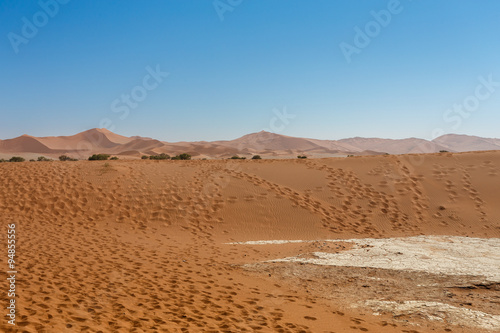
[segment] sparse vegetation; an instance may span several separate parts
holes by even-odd
[[[89,160],[108,160],[110,157],[110,155],[106,154],[95,154],[90,157],[89,156]]]
[[[145,160],[150,158],[146,155],[142,155],[144,156],[141,156],[141,159]]]
[[[39,156],[41,157],[38,157],[37,161],[52,161],[52,159],[47,158],[43,156]]]
[[[62,161],[77,161],[78,159],[68,157],[67,155],[61,155],[60,157],[59,155],[59,160]]]
[[[245,157],[240,157],[236,155],[233,156],[229,159],[242,159],[243,160],[247,158]]]
[[[307,159],[307,156],[303,155],[298,155],[297,158],[300,159]]]
[[[13,157],[12,156],[10,160],[9,158],[9,162],[24,162],[25,160],[24,158],[16,156]]]
[[[8,162],[8,161],[2,158],[1,160],[0,158],[0,163]]]
[[[347,155],[347,157],[354,157],[354,155],[350,154],[351,155]]]
[[[253,160],[262,159],[260,155],[256,155],[252,156],[252,158]]]
[[[450,151],[445,150],[441,150],[438,152],[443,153],[447,153]]]
[[[115,156],[114,156],[109,159],[111,160],[118,160],[119,158]]]
[[[149,156],[149,159],[154,160],[167,160],[171,158],[170,155],[163,153],[162,153],[158,155],[153,155]]]
[[[172,157],[172,160],[189,160],[191,159],[191,155],[190,155],[186,153],[182,153],[184,154],[177,155],[174,157]]]

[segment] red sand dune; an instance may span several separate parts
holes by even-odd
[[[402,315],[386,308],[374,316],[373,301],[383,301],[404,304],[409,301],[436,302],[500,317],[498,285],[485,283],[480,276],[451,276],[362,267],[326,267],[310,264],[265,262],[279,258],[301,255],[308,259],[316,251],[335,253],[348,250],[351,245],[341,242],[325,245],[321,240],[336,239],[402,237],[424,235],[445,235],[490,238],[500,236],[500,210],[497,203],[500,183],[500,152],[474,152],[476,153],[375,156],[302,160],[186,161],[145,161],[139,160],[20,163],[0,163],[0,176],[3,186],[0,196],[0,214],[4,224],[17,222],[19,263],[17,330],[13,330],[2,320],[0,331],[8,332],[416,332],[481,332],[472,322],[462,327],[453,320],[435,321],[417,312]],[[227,245],[231,242],[274,240],[319,240],[311,243],[276,246]],[[372,305],[353,308],[361,300],[370,300]],[[0,293],[0,302],[5,305],[6,293]],[[6,279],[2,269],[0,279]]]

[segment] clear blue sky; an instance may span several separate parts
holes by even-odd
[[[104,118],[118,134],[148,136],[167,141],[231,139],[270,127],[277,109],[296,116],[286,124],[274,121],[276,132],[286,135],[330,139],[358,136],[396,138],[411,137],[432,138],[433,129],[440,128],[446,133],[460,133],[500,138],[500,84],[479,88],[480,99],[475,96],[480,76],[500,83],[500,1],[455,1],[411,0],[389,1],[319,0],[315,1],[221,0],[80,1],[73,0],[54,8],[55,0],[29,1],[3,0],[0,4],[0,140],[28,133],[36,136],[69,135],[101,125]],[[347,61],[340,45],[355,47],[356,27],[371,34],[368,46],[358,42],[357,52]],[[170,73],[158,84],[148,76],[148,67]],[[371,12],[389,11],[390,22],[377,23]],[[138,101],[133,109],[120,99],[134,91]],[[459,113],[451,109],[454,104],[464,104],[472,111]],[[33,23],[36,33],[28,28]]]

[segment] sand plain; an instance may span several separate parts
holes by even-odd
[[[495,321],[500,314],[500,288],[498,283],[474,271],[474,276],[442,272],[410,271],[394,267],[319,265],[313,262],[275,261],[281,258],[313,258],[356,250],[352,239],[384,239],[423,236],[452,236],[485,239],[500,238],[500,207],[498,203],[500,152],[486,152],[372,156],[299,160],[242,160],[144,161],[140,160],[0,163],[0,213],[4,234],[8,223],[16,223],[18,239],[18,309],[15,329],[2,320],[0,330],[7,332],[411,332],[497,332]],[[477,324],[452,314],[465,312],[476,315],[487,314],[492,326]],[[310,242],[275,244],[229,244],[259,240],[306,240]],[[5,281],[7,268],[0,270],[0,278]],[[6,293],[1,293],[0,302],[7,304]]]

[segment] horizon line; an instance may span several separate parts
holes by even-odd
[[[428,141],[431,142],[441,137],[449,135],[463,136],[476,137],[484,139],[500,139],[497,137],[485,137],[478,135],[454,133],[445,133],[432,139],[427,139],[419,137],[413,137],[393,138],[373,136],[361,136],[357,135],[338,139],[318,139],[313,137],[297,136],[289,135],[263,130],[247,133],[231,139],[203,140],[190,140],[168,141],[140,135],[133,135],[129,136],[117,133],[105,128],[99,128],[95,127],[69,135],[58,135],[38,136],[25,133],[21,135],[4,139],[0,139],[0,141],[10,140],[26,136],[36,138],[61,137],[69,137],[94,130],[107,131],[113,134],[129,138],[135,137],[171,143],[192,142],[208,142],[229,141],[236,140],[242,137],[249,135],[261,133],[267,133],[286,137],[317,140],[324,141],[336,141],[360,138],[361,139],[399,140],[415,139]]]

